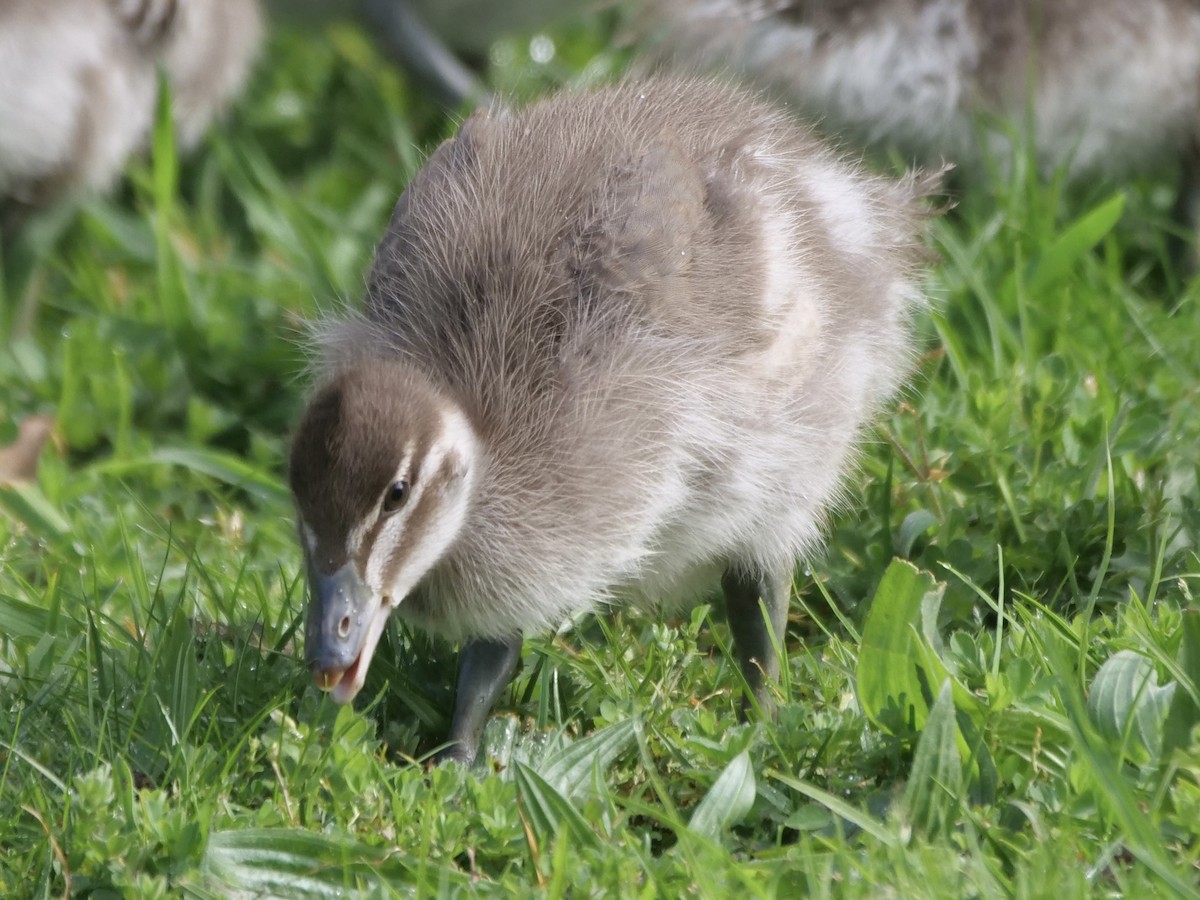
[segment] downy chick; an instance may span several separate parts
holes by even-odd
[[[262,32],[261,12],[256,0],[0,0],[0,198],[35,207],[81,192],[107,189],[115,181],[129,156],[146,146],[154,114],[160,65],[172,88],[174,116],[180,142],[185,149],[195,145],[210,121],[235,95],[246,78]]]
[[[294,437],[289,470],[311,591],[306,630],[307,660],[317,684],[345,703],[359,692],[389,614],[464,644],[448,756],[470,760],[488,712],[514,671],[524,633],[554,627],[578,611],[607,604],[688,601],[720,582],[743,671],[762,704],[779,669],[770,634],[783,641],[794,563],[817,547],[823,522],[871,414],[899,387],[913,356],[909,322],[926,303],[922,290],[924,199],[937,177],[884,180],[840,158],[802,127],[753,94],[705,80],[654,79],[581,93],[563,93],[516,112],[476,112],[428,161],[401,196],[376,256],[362,313],[319,324],[320,379]]]
[[[1066,167],[1071,177],[1124,176],[1185,158],[1192,191],[1200,172],[1200,8],[1198,0],[872,0],[652,0],[637,29],[646,43],[677,66],[732,68],[781,93],[827,130],[862,145],[880,147],[927,164],[949,159],[967,177],[977,174],[989,158],[1004,164],[1013,151],[1013,131],[1025,129],[1043,172]]]

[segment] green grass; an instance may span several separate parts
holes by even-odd
[[[364,270],[395,198],[425,151],[454,128],[344,27],[320,40],[280,34],[229,127],[178,168],[166,133],[118,196],[42,222],[4,255],[0,284],[0,445],[27,413],[56,412],[63,446],[44,455],[37,487],[0,495],[0,896],[334,894],[356,887],[373,895],[442,893],[665,896],[1168,896],[1191,892],[1200,876],[1200,712],[1200,487],[1200,287],[1175,275],[1164,250],[1170,181],[1068,193],[1018,171],[990,191],[969,192],[936,228],[938,312],[924,323],[926,355],[905,403],[881,424],[823,554],[799,570],[777,720],[739,724],[738,676],[720,610],[703,606],[682,619],[608,614],[526,643],[523,666],[487,736],[492,772],[417,766],[445,732],[453,671],[452,649],[393,628],[356,710],[335,708],[312,687],[299,659],[303,587],[283,476],[284,446],[303,394],[300,318],[359,296]],[[521,90],[618,67],[586,32],[563,32],[555,64],[531,71],[517,41],[499,53],[494,82]]]

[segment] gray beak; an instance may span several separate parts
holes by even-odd
[[[355,664],[363,650],[366,636],[377,605],[371,590],[362,580],[354,563],[350,561],[332,573],[324,574],[309,566],[310,598],[306,626],[306,662],[318,686],[330,690],[340,681],[343,674]]]

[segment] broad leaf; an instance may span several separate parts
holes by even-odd
[[[249,896],[264,898],[343,898],[347,896],[392,896],[396,887],[410,885],[433,892],[442,884],[466,888],[470,879],[454,869],[438,867],[428,862],[420,865],[401,851],[371,848],[351,838],[291,828],[264,828],[212,832],[200,866],[210,886],[226,895]]]
[[[601,771],[608,768],[620,753],[634,741],[634,719],[627,719],[605,727],[546,756],[537,767],[537,771],[546,782],[568,797],[574,799],[587,791],[592,779],[592,773],[597,766]]]
[[[708,793],[695,808],[688,826],[691,831],[714,840],[718,839],[724,830],[744,818],[752,806],[756,795],[755,780],[748,753],[744,749],[729,764],[718,778]]]
[[[908,558],[911,554],[912,549],[918,537],[938,522],[937,516],[925,509],[919,509],[908,514],[902,522],[895,543],[895,551],[897,555]]]
[[[874,724],[896,734],[912,733],[923,728],[933,697],[933,686],[943,683],[947,674],[934,655],[926,652],[922,638],[923,603],[931,596],[935,609],[945,586],[903,560],[893,560],[884,574],[870,607],[863,630],[857,673],[858,698],[864,712]]]
[[[961,759],[958,750],[958,732],[951,683],[947,680],[940,689],[916,748],[913,764],[904,794],[904,803],[913,824],[927,833],[940,831],[952,826],[962,791],[963,775]]]
[[[597,835],[568,798],[557,790],[537,773],[522,763],[516,762],[514,777],[523,812],[541,843],[545,844],[562,829],[568,829],[580,845],[593,846],[597,844]]]
[[[1111,742],[1122,746],[1131,760],[1138,763],[1157,762],[1161,754],[1163,726],[1176,687],[1174,683],[1160,687],[1151,661],[1137,652],[1126,650],[1116,653],[1103,664],[1093,680],[1087,706],[1089,716],[1101,734]]]

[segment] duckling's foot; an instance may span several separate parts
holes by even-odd
[[[499,695],[509,683],[519,661],[523,638],[518,635],[508,640],[478,640],[467,643],[461,651],[455,706],[446,748],[437,755],[436,762],[456,761],[468,765],[473,763],[478,750],[484,725]]]
[[[774,646],[783,647],[792,583],[792,570],[767,574],[733,565],[722,577],[727,616],[742,670],[753,696],[743,699],[742,717],[755,705],[768,714],[774,710],[774,698],[770,690],[770,683],[778,679],[780,662]]]

